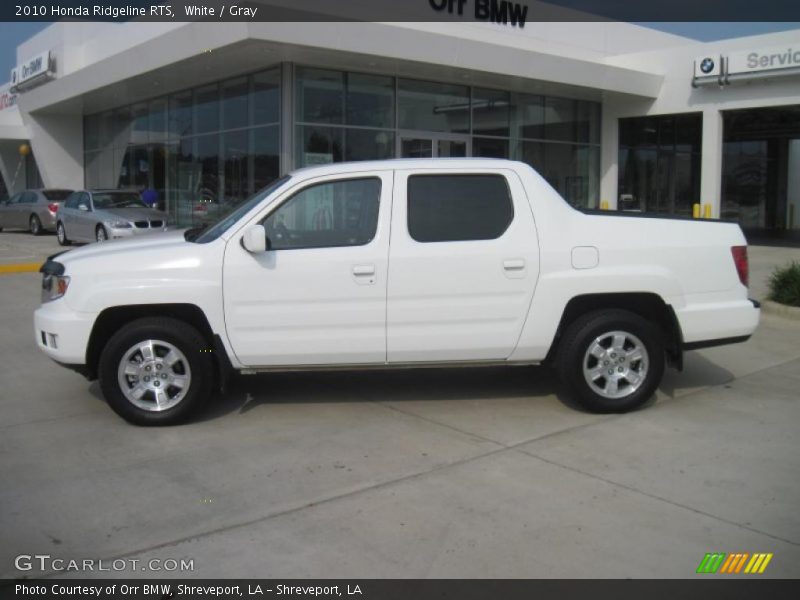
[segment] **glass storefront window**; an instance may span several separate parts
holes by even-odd
[[[166,140],[168,135],[167,120],[168,104],[166,98],[160,98],[150,102],[149,107],[149,125],[148,129],[149,135],[149,142],[154,143],[162,142]]]
[[[340,72],[306,68],[297,68],[296,73],[296,112],[298,121],[309,123],[342,124],[344,120],[344,73]]]
[[[278,125],[270,126],[257,128],[250,131],[252,143],[253,169],[253,178],[252,193],[265,187],[280,176],[280,130]]]
[[[502,158],[504,159],[509,157],[509,141],[504,139],[484,138],[474,137],[472,141],[472,154],[477,157],[496,158]]]
[[[168,118],[169,126],[169,135],[173,139],[193,134],[192,121],[192,94],[190,90],[172,95],[169,100],[169,114]]]
[[[577,110],[576,119],[576,142],[595,144],[600,144],[600,105],[594,102],[578,101],[576,106]]]
[[[576,108],[578,102],[570,99],[554,97],[547,97],[545,100],[545,133],[544,137],[549,140],[573,142],[577,140],[576,122],[577,118]]]
[[[691,215],[693,204],[700,202],[700,174],[702,114],[687,114],[621,119],[619,123],[619,156],[618,160],[619,186],[618,208],[622,210]]]
[[[374,160],[393,158],[395,153],[395,135],[389,131],[362,129],[345,129],[345,161]]]
[[[473,134],[488,136],[508,137],[510,128],[510,93],[494,90],[475,88],[473,92],[472,104]]]
[[[239,77],[85,117],[85,180],[88,187],[154,189],[158,194],[158,205],[171,213],[173,223],[182,226],[196,225],[213,219],[279,176],[280,154],[280,92],[281,70],[274,68],[251,75]]]
[[[131,149],[131,169],[132,173],[130,185],[138,190],[143,190],[149,187],[149,180],[151,164],[148,148],[148,146],[136,146]]]
[[[117,183],[115,187],[120,188],[127,188],[132,186],[131,176],[132,170],[131,168],[132,160],[131,154],[133,150],[130,148],[119,148],[114,151],[114,158],[118,171]]]
[[[132,128],[131,135],[129,139],[129,143],[136,144],[145,144],[148,142],[150,125],[149,120],[149,113],[147,103],[139,103],[132,106]]]
[[[438,132],[470,133],[470,95],[468,86],[404,79],[399,79],[398,84],[398,125],[400,129],[418,130]]]
[[[219,130],[219,87],[216,83],[196,89],[194,95],[194,131],[197,133],[204,133]]]
[[[723,147],[721,205],[722,217],[737,219],[744,229],[780,231],[800,229],[800,116],[800,105],[783,106],[723,111]]]
[[[250,193],[249,179],[250,173],[249,164],[250,160],[249,143],[249,132],[245,130],[223,133],[222,143],[223,147],[223,167],[224,179],[222,203],[226,205],[233,207],[245,199]]]
[[[544,143],[536,141],[520,141],[516,147],[516,152],[513,158],[529,165],[542,175],[545,169],[544,152]]]
[[[510,157],[526,161],[547,176],[570,201],[582,206],[595,204],[600,176],[596,158],[599,154],[600,109],[598,103],[453,84],[296,66],[293,86],[295,123],[282,124],[293,127],[293,167],[334,162],[382,159],[397,156],[399,145],[413,139],[428,145],[430,155]],[[212,219],[279,176],[281,159],[281,69],[271,69],[210,84],[84,118],[87,186],[152,188],[158,191],[178,225],[195,225]],[[685,170],[677,147],[673,172]],[[546,143],[555,140],[565,142],[560,145]]]
[[[253,75],[253,89],[251,107],[252,105],[253,115],[252,123],[255,125],[277,123],[280,121],[280,78],[281,74],[279,69],[274,69]]]
[[[223,82],[222,87],[222,98],[221,102],[222,112],[222,129],[234,129],[248,126],[249,116],[249,110],[248,106],[249,98],[249,84],[247,76],[234,79]]]
[[[394,78],[390,77],[349,73],[347,77],[346,110],[346,121],[348,125],[388,128],[394,128]]]
[[[194,140],[195,144],[194,148],[196,184],[196,191],[198,198],[207,203],[214,203],[218,201],[220,196],[219,175],[219,134],[197,136]]]
[[[545,169],[539,171],[550,184],[569,204],[590,208],[597,208],[597,184],[599,177],[599,148],[595,146],[567,144],[561,143],[543,143]]]
[[[296,131],[297,137],[297,152],[296,161],[299,166],[308,166],[340,162],[344,159],[344,130],[340,128],[308,126],[299,126]]]
[[[545,135],[544,125],[545,121],[544,114],[544,100],[543,96],[523,94],[515,94],[512,96],[514,109],[513,116],[514,130],[515,136],[523,138],[538,139],[543,139]]]

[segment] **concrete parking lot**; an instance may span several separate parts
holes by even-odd
[[[236,377],[228,393],[192,424],[170,428],[139,428],[124,423],[105,404],[96,385],[52,363],[34,347],[31,317],[40,295],[37,273],[0,275],[0,541],[0,577],[37,576],[40,570],[17,571],[13,560],[20,554],[46,554],[65,559],[193,560],[193,572],[125,572],[119,575],[219,577],[692,577],[706,552],[774,552],[764,577],[797,578],[800,569],[800,322],[766,314],[754,338],[745,344],[687,353],[684,373],[669,372],[653,404],[628,415],[597,416],[577,411],[560,398],[558,383],[547,368],[520,368],[312,374],[278,374]],[[36,261],[58,249],[54,237],[0,232],[0,264]],[[766,277],[773,264],[800,257],[799,250],[751,248],[754,294],[763,297]]]

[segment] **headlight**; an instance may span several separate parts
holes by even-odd
[[[43,277],[42,286],[42,294],[41,299],[43,303],[52,301],[62,297],[67,291],[70,281],[70,277],[61,275],[53,275],[45,273]]]
[[[108,226],[113,229],[128,229],[132,227],[131,223],[127,221],[121,220],[113,221],[106,222]]]

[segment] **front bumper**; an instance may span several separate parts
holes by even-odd
[[[86,351],[91,332],[95,319],[95,315],[83,313],[77,313],[67,307],[62,298],[43,305],[34,312],[34,334],[36,342],[41,351],[54,360],[64,365],[77,366],[86,364]]]

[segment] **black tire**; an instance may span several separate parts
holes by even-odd
[[[43,232],[41,221],[37,215],[33,214],[29,220],[29,230],[32,235],[37,236],[41,235]]]
[[[183,422],[199,409],[209,398],[214,388],[214,365],[212,355],[207,352],[208,344],[199,332],[192,326],[180,320],[169,318],[149,317],[136,320],[124,326],[111,337],[102,351],[98,367],[99,383],[106,400],[114,411],[129,422],[139,425],[173,425]],[[155,410],[155,401],[152,392],[146,392],[138,402],[142,403],[153,402],[150,410],[136,405],[123,391],[118,369],[122,363],[130,364],[127,359],[133,346],[148,340],[171,345],[182,353],[188,363],[189,382],[188,389],[184,389],[176,404],[163,410]],[[125,378],[127,386],[135,386],[135,382]],[[168,383],[164,383],[162,392],[166,393]]]
[[[65,228],[62,222],[58,221],[56,228],[57,238],[59,245],[64,246],[68,246],[72,243],[67,237]]]
[[[108,234],[103,225],[97,225],[95,233],[96,242],[102,242],[108,240]]]
[[[662,332],[658,326],[629,311],[614,309],[597,311],[581,316],[567,327],[559,346],[557,368],[562,382],[567,388],[572,399],[589,411],[600,413],[624,413],[638,408],[650,399],[655,392],[662,379],[665,366],[665,352]],[[634,359],[637,342],[641,342],[646,352],[641,360]],[[592,357],[588,354],[590,349],[599,338],[601,348],[594,348],[603,358]],[[623,336],[625,353],[620,352],[612,346]],[[628,335],[612,338],[611,332],[621,332]],[[614,392],[614,380],[620,397],[610,397]],[[628,382],[627,377],[640,380],[634,384]],[[586,378],[594,378],[592,386]],[[585,376],[584,367],[588,370],[589,374]]]

